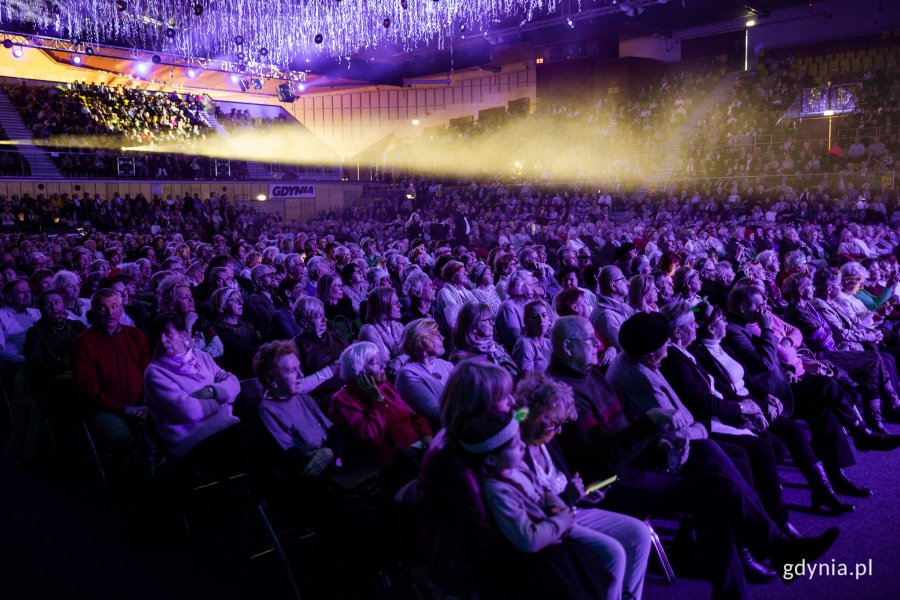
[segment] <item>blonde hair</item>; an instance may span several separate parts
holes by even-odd
[[[413,320],[404,327],[402,335],[402,346],[405,353],[415,360],[420,360],[423,354],[422,341],[429,335],[435,333],[439,333],[439,328],[434,320],[426,318]]]
[[[303,323],[309,320],[314,316],[318,314],[324,314],[324,303],[318,298],[310,296],[304,296],[297,299],[293,306],[292,310],[295,320],[302,331],[306,332],[306,328]]]

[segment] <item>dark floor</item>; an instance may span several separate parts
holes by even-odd
[[[797,577],[790,586],[781,582],[752,586],[754,598],[772,600],[822,599],[827,600],[860,599],[875,600],[900,598],[900,505],[900,472],[900,449],[890,452],[857,453],[857,465],[845,471],[852,480],[872,488],[875,492],[872,498],[855,500],[856,512],[838,517],[826,517],[813,514],[808,510],[810,493],[798,471],[782,468],[785,500],[792,512],[792,521],[804,534],[816,534],[833,525],[840,527],[842,532],[834,547],[816,562],[838,568],[841,563],[846,564],[852,576],[817,576],[811,579]],[[692,600],[710,597],[711,587],[703,581],[680,578],[672,585],[650,584],[645,587],[644,600]],[[855,563],[867,563],[871,560],[872,574],[855,579],[852,575]],[[893,431],[900,432],[900,427],[888,425]]]
[[[0,461],[0,598],[83,599],[152,598],[166,600],[185,598],[290,598],[278,558],[273,553],[254,562],[243,584],[225,580],[230,573],[222,573],[215,556],[205,555],[216,550],[191,548],[184,542],[149,545],[138,543],[133,518],[109,495],[84,482],[60,484],[43,473],[23,473]],[[810,494],[797,471],[784,468],[785,498],[792,510],[792,520],[803,533],[815,534],[834,524],[843,531],[834,548],[817,562],[838,566],[845,562],[852,571],[856,563],[872,563],[872,573],[857,579],[852,576],[798,578],[789,586],[780,582],[752,587],[756,599],[879,599],[900,598],[900,511],[894,505],[900,501],[900,479],[897,475],[900,452],[858,454],[858,464],[847,471],[851,478],[876,490],[874,497],[857,501],[857,512],[835,518],[811,514],[807,509]],[[323,561],[315,546],[300,542],[288,548],[303,598],[322,598],[334,583],[354,578],[340,567],[340,557]],[[709,583],[681,577],[672,585],[658,584],[659,578],[651,574],[643,596],[648,600],[710,598]],[[357,591],[343,597],[363,597],[376,588],[370,575]],[[400,585],[384,596],[407,597],[408,588]],[[310,569],[308,565],[324,562],[332,567]]]

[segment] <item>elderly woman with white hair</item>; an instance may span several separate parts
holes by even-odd
[[[62,270],[56,273],[51,282],[51,286],[62,293],[66,312],[66,318],[81,321],[85,326],[89,326],[88,315],[91,307],[89,299],[84,298],[80,298],[81,287],[82,283],[81,278],[75,273],[70,271]]]
[[[840,267],[841,279],[841,290],[834,299],[834,303],[846,314],[858,320],[863,327],[870,328],[876,327],[880,318],[874,311],[870,311],[856,295],[863,287],[869,276],[868,271],[858,262],[852,261],[846,263]]]
[[[416,319],[432,319],[432,306],[436,298],[437,291],[432,280],[428,274],[420,270],[410,274],[404,282],[403,293],[407,302],[407,308],[401,316],[401,322],[407,324]]]
[[[396,387],[404,401],[420,415],[427,419],[433,431],[441,429],[439,400],[443,389],[453,369],[453,364],[439,357],[445,353],[443,338],[436,323],[430,319],[418,319],[407,324],[403,331],[403,350],[410,358],[398,372],[396,379]]]
[[[426,419],[415,413],[403,400],[393,385],[386,380],[384,361],[379,357],[378,348],[370,342],[357,342],[347,347],[340,356],[341,376],[345,384],[332,398],[328,416],[338,426],[348,433],[348,458],[352,456],[359,460],[381,466],[396,464],[404,457],[418,461],[432,439],[432,431]]]

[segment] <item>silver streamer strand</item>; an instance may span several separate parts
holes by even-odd
[[[345,57],[364,49],[390,45],[409,51],[434,42],[442,48],[452,40],[454,28],[474,35],[507,18],[555,13],[560,0],[125,0],[126,9],[119,11],[115,0],[1,0],[0,21],[30,23],[43,35],[92,43],[105,43],[151,51],[170,52],[192,57],[231,61],[237,63],[285,68],[294,60],[321,55]],[[195,6],[203,10],[199,17],[195,13]]]

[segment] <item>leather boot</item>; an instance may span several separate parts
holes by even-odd
[[[778,574],[767,566],[756,561],[747,547],[739,547],[738,552],[744,574],[748,582],[753,583],[767,583],[772,581],[777,578]]]
[[[867,498],[872,496],[872,490],[856,484],[847,478],[846,474],[839,468],[827,469],[829,479],[835,492],[844,495],[862,498]]]
[[[789,564],[797,564],[802,560],[813,561],[820,557],[834,544],[840,533],[838,528],[832,527],[819,536],[799,539],[780,538],[773,540],[770,552],[770,559],[774,570],[788,583],[797,578],[786,579],[784,565]]]
[[[882,409],[882,403],[880,397],[874,397],[866,401],[867,425],[873,432],[886,434],[888,433],[883,424]]]
[[[831,514],[837,515],[855,511],[855,506],[851,504],[842,502],[836,495],[822,463],[818,461],[805,475],[812,488],[811,506],[814,511],[821,511],[823,506],[828,508]]]
[[[883,417],[885,421],[892,423],[900,423],[900,397],[896,393],[892,393],[888,403],[888,409],[884,411]]]
[[[894,434],[874,432],[860,423],[860,426],[851,430],[851,435],[853,439],[856,449],[860,451],[889,451],[894,449],[900,447],[900,436]]]

